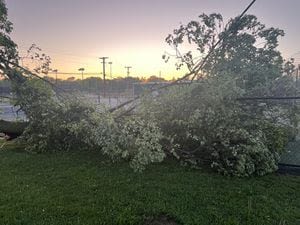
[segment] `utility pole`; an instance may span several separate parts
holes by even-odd
[[[125,67],[127,70],[127,77],[129,77],[130,73],[130,69],[133,67],[130,66],[125,66]]]
[[[129,78],[130,74],[130,69],[133,67],[129,66],[125,66],[125,67],[127,70],[127,78]],[[127,79],[127,91],[129,91],[129,79]]]
[[[106,62],[105,62],[108,57],[99,57],[101,58],[98,58],[102,60],[103,68],[103,86],[104,84],[103,89],[103,94],[105,98],[106,95],[106,79],[105,66]]]

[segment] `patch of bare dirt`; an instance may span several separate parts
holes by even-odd
[[[160,216],[146,219],[144,223],[141,225],[181,225],[178,223],[173,219],[172,218],[165,215],[162,215]]]

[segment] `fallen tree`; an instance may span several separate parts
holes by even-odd
[[[113,109],[102,108],[98,112],[95,106],[87,104],[62,92],[57,92],[57,86],[37,75],[49,71],[50,59],[43,54],[35,54],[41,65],[33,72],[18,65],[17,46],[8,38],[12,28],[7,19],[4,1],[0,0],[2,11],[0,23],[3,35],[0,52],[0,72],[11,80],[15,100],[14,104],[18,105],[28,118],[28,124],[22,135],[27,150],[36,152],[53,151],[70,151],[80,149],[90,149],[99,150],[113,160],[127,160],[135,170],[141,171],[150,163],[161,162],[167,155],[171,155],[181,162],[189,163],[197,167],[204,165],[203,162],[222,174],[240,176],[263,175],[276,170],[279,156],[285,142],[287,127],[279,127],[276,121],[271,121],[257,105],[245,107],[235,100],[246,95],[255,95],[259,93],[271,93],[266,87],[275,88],[274,83],[291,73],[290,64],[285,64],[277,48],[279,37],[284,35],[281,29],[267,28],[257,20],[256,16],[244,14],[255,1],[254,0],[240,16],[229,21],[224,31],[220,31],[224,21],[220,14],[200,15],[200,21],[192,21],[186,25],[182,25],[166,38],[167,43],[175,49],[178,69],[185,65],[189,70],[188,74],[169,84],[150,90],[150,92],[169,88],[183,80],[191,81],[202,72],[202,85],[193,84],[182,88],[172,89],[153,99],[152,95],[138,97]],[[196,62],[192,51],[181,54],[179,48],[185,39],[200,51],[200,60]],[[140,98],[133,115],[128,113],[133,107],[123,110],[124,106]],[[256,41],[263,41],[265,45],[258,47]],[[259,118],[252,121],[251,113]],[[277,108],[270,105],[267,112]],[[163,56],[167,62],[169,56]],[[287,84],[291,83],[289,78]]]

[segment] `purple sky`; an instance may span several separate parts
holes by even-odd
[[[14,24],[13,39],[17,42],[22,53],[34,42],[53,58],[53,67],[62,72],[74,72],[81,67],[85,67],[87,72],[101,72],[101,65],[98,57],[109,56],[113,64],[113,76],[125,75],[125,66],[129,65],[133,67],[131,73],[132,75],[147,76],[158,74],[160,70],[163,76],[169,77],[178,76],[184,72],[175,72],[173,63],[165,64],[160,57],[168,48],[164,41],[165,37],[182,23],[196,19],[199,14],[205,13],[220,12],[226,19],[237,15],[249,4],[250,0],[6,0],[10,19]],[[254,14],[264,23],[268,26],[274,26],[285,30],[286,35],[280,42],[280,49],[285,57],[294,56],[300,64],[300,31],[298,22],[300,21],[300,0],[258,0],[248,13]]]

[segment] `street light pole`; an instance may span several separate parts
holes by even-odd
[[[78,71],[81,71],[82,79],[82,92],[84,88],[84,82],[83,84],[84,80],[83,82],[84,76],[83,78],[83,73],[85,69],[83,68],[79,68]]]
[[[57,76],[58,70],[56,69],[52,71],[55,73],[55,83],[57,86],[57,83],[58,79],[57,81]]]
[[[80,68],[79,71],[81,71],[82,79],[83,80],[84,79],[83,74],[83,73],[85,69],[84,68]]]
[[[108,63],[110,66],[110,81],[109,86],[110,84],[109,98],[109,104],[111,107],[111,101],[112,87],[112,62],[108,62]]]
[[[108,62],[108,63],[110,66],[110,79],[112,79],[112,62]]]

